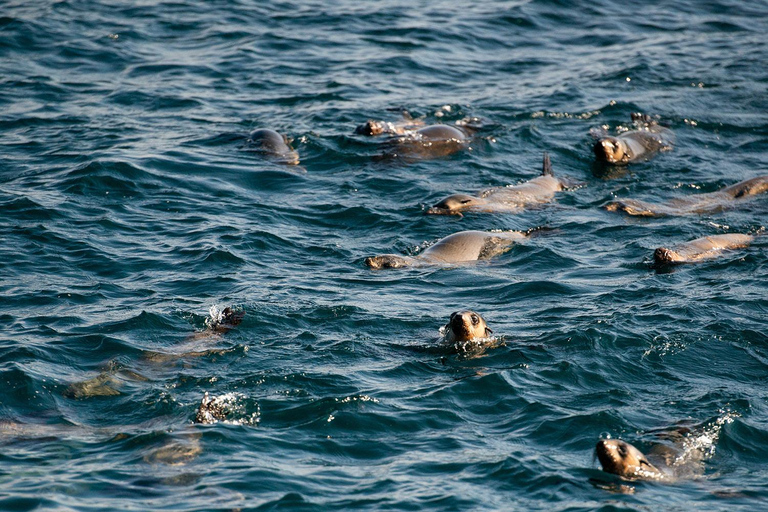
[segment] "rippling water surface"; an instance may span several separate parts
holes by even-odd
[[[768,172],[767,5],[763,1],[592,2],[315,1],[11,2],[0,9],[0,317],[4,325],[0,342],[0,510],[342,510],[756,510],[768,507],[768,237],[711,262],[663,270],[650,266],[652,250],[713,233],[760,233],[768,214],[766,195],[719,213],[654,219],[631,218],[601,208],[611,199],[628,197],[657,202],[718,188]],[[687,426],[687,446],[703,454],[703,470],[668,484],[622,482],[601,471],[592,454],[599,437],[621,438],[648,450],[666,430]],[[431,124],[478,116],[485,124],[468,149],[442,159],[384,159],[385,143],[353,133],[368,118],[396,121],[403,109]],[[456,230],[552,228],[495,259],[464,266],[371,271],[362,260],[378,253],[412,254]],[[545,206],[512,215],[424,216],[424,209],[449,194],[523,182],[539,174],[544,150],[551,154],[555,174],[582,183]],[[675,150],[627,168],[599,167],[592,156],[589,129],[626,127],[635,110],[656,115],[677,134]],[[456,355],[437,347],[438,329],[457,308],[479,311],[503,343],[481,354]],[[299,168],[273,163],[246,149],[247,133],[264,126],[287,134],[302,157]],[[206,426],[191,423],[205,391],[227,403],[229,420]],[[205,335],[210,316],[228,305],[246,313],[242,324],[225,335]]]

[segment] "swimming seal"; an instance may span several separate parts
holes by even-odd
[[[469,132],[463,127],[439,124],[426,126],[417,130],[408,132],[391,140],[387,152],[389,156],[398,157],[406,159],[424,159],[444,157],[468,147],[470,142]]]
[[[449,344],[456,344],[462,342],[467,342],[489,337],[493,331],[487,325],[485,321],[480,315],[473,311],[469,310],[455,312],[451,314],[448,322],[444,328],[444,341]]]
[[[413,257],[389,254],[365,258],[365,264],[373,269],[398,268],[409,266],[450,264],[476,261],[480,259],[487,259],[503,253],[515,242],[526,239],[529,235],[518,231],[487,232],[481,231],[461,231],[448,236],[438,241],[418,255]]]
[[[768,174],[737,183],[714,192],[692,195],[688,197],[674,199],[665,204],[657,204],[631,199],[626,199],[610,202],[604,207],[609,211],[619,211],[634,216],[645,216],[649,217],[697,214],[716,212],[732,206],[738,202],[768,191]]]
[[[595,452],[603,470],[630,480],[648,480],[661,481],[670,479],[671,475],[664,472],[649,462],[647,458],[642,452],[632,445],[623,441],[606,439],[598,441]]]
[[[204,396],[199,406],[195,416],[194,423],[205,424],[213,424],[218,422],[227,418],[228,410],[225,401],[219,399],[218,397],[211,399],[208,392],[205,392]]]
[[[719,257],[723,251],[728,250],[747,247],[755,237],[744,234],[723,234],[709,236],[700,238],[669,248],[660,247],[655,250],[654,255],[654,260],[657,265],[665,265],[685,263],[691,263],[714,258]]]
[[[268,157],[276,162],[288,165],[299,165],[299,155],[290,145],[288,138],[271,129],[257,129],[250,133],[247,143],[249,148]]]
[[[661,126],[647,115],[637,113],[632,115],[632,121],[636,126],[636,130],[628,131],[614,137],[604,135],[594,144],[593,149],[597,160],[611,164],[621,165],[642,160],[647,160],[658,152],[671,149],[674,141],[674,136],[670,130]]]
[[[529,205],[545,203],[551,201],[556,192],[564,190],[566,185],[564,180],[554,177],[549,156],[545,151],[543,158],[542,174],[538,177],[521,184],[513,186],[492,188],[482,191],[476,196],[464,194],[455,194],[447,197],[428,209],[425,213],[435,215],[457,215],[461,216],[463,211],[488,212],[516,212]]]

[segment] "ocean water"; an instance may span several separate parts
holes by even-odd
[[[603,209],[609,200],[629,197],[657,202],[720,188],[768,172],[768,3],[683,0],[673,2],[451,1],[93,1],[9,2],[0,7],[0,385],[0,510],[758,510],[768,508],[768,236],[713,261],[662,270],[651,266],[652,250],[714,233],[761,233],[768,220],[765,194],[721,212],[680,217],[633,218]],[[484,125],[468,149],[441,158],[385,159],[386,141],[353,134],[367,118],[396,121],[404,110],[430,124],[479,117]],[[466,265],[371,271],[362,260],[379,253],[413,254],[456,230],[548,229],[495,259]],[[449,194],[523,182],[540,174],[542,152],[550,153],[555,174],[580,183],[546,205],[514,214],[467,214],[463,218],[423,215],[426,208]],[[670,483],[624,482],[602,471],[592,453],[600,437],[621,438],[647,450],[680,426],[686,428],[682,449],[697,471]],[[624,168],[595,165],[589,132],[594,128],[622,129],[636,110],[656,116],[677,135],[674,150]],[[501,343],[483,352],[458,355],[438,346],[439,328],[459,309],[474,309],[484,317]],[[260,126],[288,134],[301,157],[300,167],[282,166],[248,150],[247,134]],[[228,420],[209,425],[192,424],[205,392],[227,404]],[[206,325],[227,306],[245,312],[243,323],[224,335],[206,335]]]

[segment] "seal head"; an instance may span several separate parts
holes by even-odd
[[[247,143],[251,150],[255,151],[272,158],[276,161],[288,165],[299,165],[299,154],[290,145],[288,138],[274,130],[261,128],[255,130],[250,133]]]
[[[666,477],[664,473],[650,463],[642,452],[630,444],[623,441],[617,440],[604,439],[599,441],[596,446],[596,455],[604,471],[629,479],[660,480]]]
[[[482,204],[482,200],[480,198],[464,194],[455,194],[447,197],[430,208],[426,212],[427,214],[436,215],[460,215],[460,212]]]
[[[392,254],[383,255],[365,258],[365,264],[373,269],[398,268],[410,265],[410,260],[404,257]]]
[[[383,122],[374,120],[369,120],[363,124],[358,126],[355,131],[356,134],[368,136],[374,136],[379,135],[385,132],[385,125]]]
[[[487,338],[492,334],[492,330],[488,328],[484,319],[474,311],[466,310],[467,311],[456,312],[452,313],[448,323],[445,327],[445,340],[449,343],[464,342],[482,338]]]
[[[625,142],[616,137],[604,137],[597,141],[593,148],[597,159],[609,163],[615,164],[627,161],[630,157]]]
[[[662,247],[658,247],[654,252],[654,262],[658,265],[669,265],[682,262],[682,261],[678,254],[674,251],[670,249]]]

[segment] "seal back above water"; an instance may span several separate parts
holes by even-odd
[[[669,248],[660,247],[655,250],[654,255],[654,260],[657,265],[665,265],[687,263],[692,263],[719,257],[727,250],[748,247],[754,238],[753,236],[745,234],[724,234],[720,235],[713,235],[700,238]]]
[[[465,194],[455,194],[447,197],[428,209],[425,213],[433,215],[461,215],[464,211],[487,212],[516,212],[527,206],[549,202],[554,198],[556,192],[564,190],[566,186],[565,180],[559,179],[554,176],[549,155],[545,152],[543,158],[542,175],[519,185],[493,188],[482,191],[476,196]]]
[[[716,212],[735,205],[739,202],[763,193],[768,192],[768,175],[742,181],[714,192],[690,195],[692,196],[673,199],[663,204],[657,204],[631,199],[624,199],[610,202],[604,207],[609,211],[619,211],[634,216],[642,216],[653,217],[669,215],[680,215],[699,214]]]
[[[448,236],[440,240],[416,256],[404,256],[388,254],[366,258],[365,264],[374,269],[397,268],[408,266],[463,263],[491,258],[504,252],[515,242],[523,240],[528,237],[528,234],[517,231],[487,232],[481,231],[462,231]]]
[[[273,130],[263,128],[252,131],[249,136],[247,143],[249,149],[260,153],[276,162],[288,165],[297,165],[300,163],[298,153],[291,147],[288,138]]]

